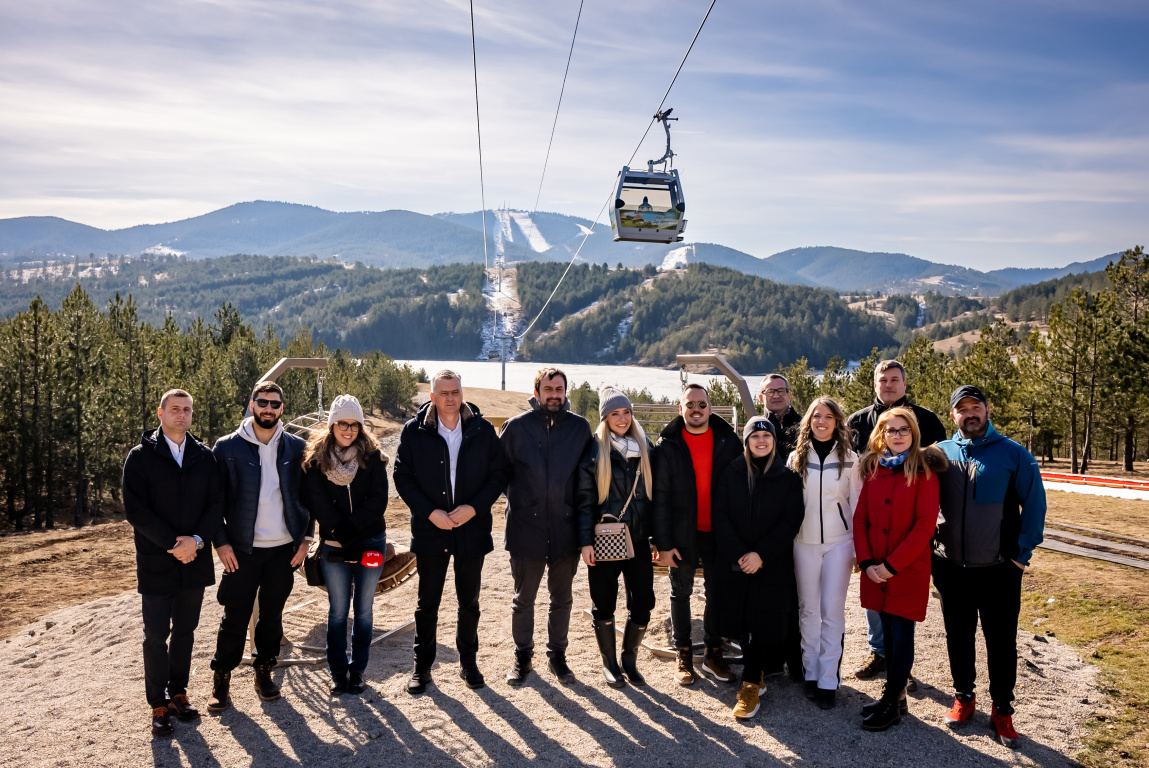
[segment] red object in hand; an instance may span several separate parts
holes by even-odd
[[[384,561],[384,557],[383,554],[377,551],[366,551],[361,554],[360,564],[365,567],[374,568],[381,567]]]

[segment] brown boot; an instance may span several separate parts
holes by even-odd
[[[227,709],[229,705],[229,695],[231,672],[214,671],[213,676],[213,687],[211,696],[208,701],[207,706],[208,711],[216,713],[221,712]]]
[[[703,670],[720,681],[725,682],[735,682],[735,676],[724,658],[720,647],[714,647],[706,650],[703,662]]]
[[[276,699],[280,697],[280,688],[277,686],[272,678],[271,671],[274,662],[260,662],[253,666],[254,672],[254,687],[261,700],[268,701]]]
[[[157,737],[170,736],[174,731],[174,727],[171,714],[166,706],[153,708],[151,726],[152,735]]]
[[[677,662],[675,675],[675,679],[678,684],[682,686],[689,686],[694,684],[696,678],[695,676],[693,658],[693,649],[689,646],[685,646],[676,648],[677,654]]]
[[[190,702],[189,697],[185,694],[174,694],[168,704],[168,708],[171,713],[183,721],[190,721],[200,718],[200,713]]]

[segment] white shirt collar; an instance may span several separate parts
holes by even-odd
[[[178,445],[171,440],[161,429],[161,432],[168,445],[172,455],[178,464],[182,469],[182,463],[184,456],[184,450],[188,442],[188,438],[185,432],[184,440]]]

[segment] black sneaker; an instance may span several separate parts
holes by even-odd
[[[407,682],[407,692],[412,695],[418,695],[424,693],[428,684],[433,682],[431,673],[429,669],[423,669],[415,668]]]

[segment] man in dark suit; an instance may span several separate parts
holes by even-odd
[[[198,624],[205,587],[216,582],[210,548],[205,548],[222,522],[223,488],[216,460],[210,450],[190,433],[194,401],[185,390],[173,389],[163,394],[157,414],[161,426],[143,435],[142,441],[129,452],[124,464],[122,482],[126,518],[134,529],[138,586],[143,610],[145,695],[152,710],[152,735],[168,736],[174,731],[173,715],[184,721],[200,717],[187,695],[195,628]]]

